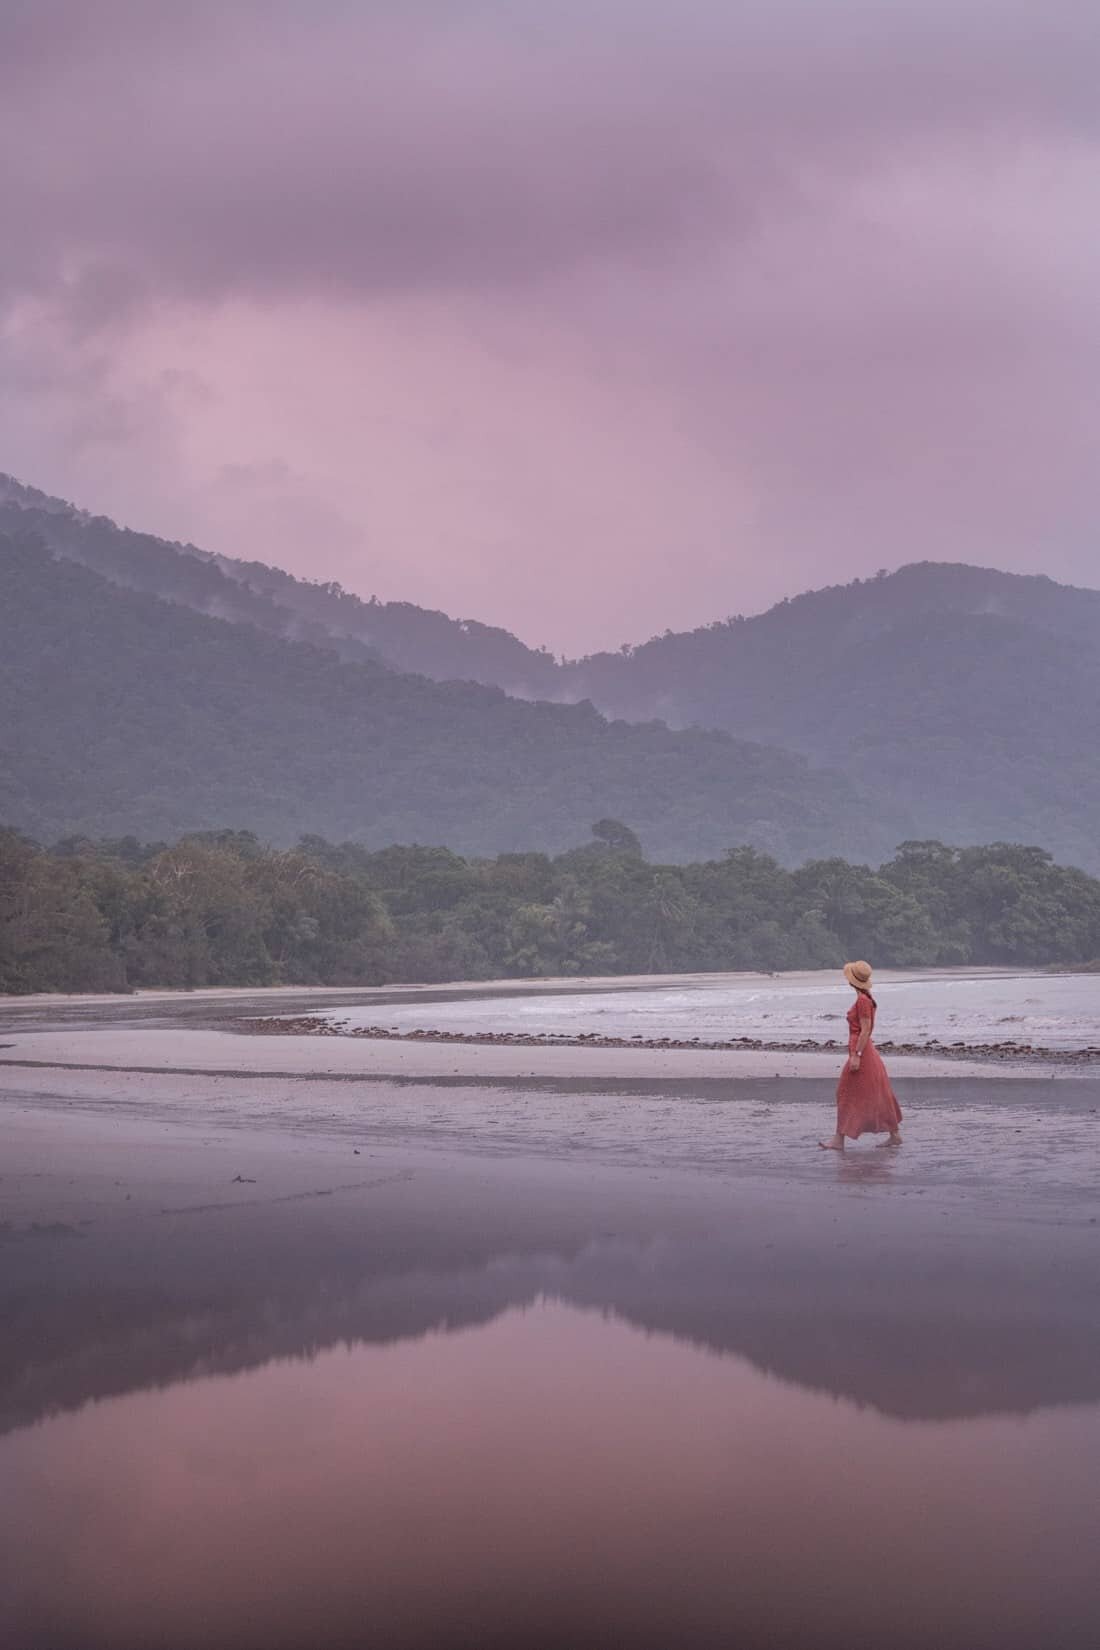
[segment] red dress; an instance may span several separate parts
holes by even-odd
[[[902,1119],[902,1112],[891,1086],[885,1066],[873,1042],[869,1039],[861,1057],[859,1070],[854,1072],[846,1062],[837,1087],[837,1134],[850,1139],[857,1139],[863,1133],[894,1133]],[[873,998],[861,991],[847,1014],[849,1030],[849,1055],[855,1052],[862,1029],[866,1025],[873,1031],[876,1005]]]

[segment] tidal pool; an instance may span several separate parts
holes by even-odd
[[[22,1650],[327,1646],[515,1646],[660,1645],[981,1647],[1092,1646],[1100,1621],[1096,1575],[1100,1403],[1065,1405],[911,1420],[776,1376],[743,1357],[633,1325],[618,1315],[541,1295],[483,1323],[370,1345],[350,1340],[308,1356],[279,1357],[233,1374],[193,1374],[44,1417],[0,1439],[6,1642]]]

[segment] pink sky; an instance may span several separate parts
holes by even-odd
[[[787,594],[920,558],[967,560],[1098,584],[1096,452],[1100,446],[1100,224],[1095,209],[1100,141],[1100,11],[1081,0],[898,0],[890,6],[835,0],[558,1],[504,0],[175,5],[41,0],[0,12],[0,468],[133,525],[493,623],[570,654],[761,607]]]

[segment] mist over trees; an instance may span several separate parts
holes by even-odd
[[[718,859],[683,865],[649,863],[629,826],[603,818],[590,842],[555,857],[533,852],[469,859],[442,847],[393,846],[379,850],[307,836],[290,851],[265,846],[252,833],[228,830],[198,834],[169,845],[71,839],[46,850],[11,829],[0,830],[0,991],[124,991],[140,987],[352,985],[506,977],[834,967],[852,954],[868,955],[879,967],[984,964],[1073,966],[1100,958],[1100,880],[1057,864],[1041,849],[1008,845],[958,849],[935,842],[908,842],[877,870],[829,858],[789,870],[749,847],[734,848]]]

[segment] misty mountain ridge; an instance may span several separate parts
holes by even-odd
[[[586,841],[594,819],[629,819],[655,857],[667,860],[713,857],[746,842],[790,864],[834,850],[861,858],[883,857],[906,832],[901,814],[853,805],[853,786],[842,775],[812,769],[803,758],[708,731],[673,732],[661,723],[608,722],[592,706],[523,701],[477,683],[439,683],[371,661],[343,661],[330,651],[208,616],[138,590],[121,588],[87,567],[51,554],[38,541],[0,539],[0,820],[47,842],[68,836],[164,838],[233,824],[282,846],[309,832],[379,847],[394,842],[440,843],[467,855],[538,849],[560,851]]]
[[[408,603],[363,599],[335,583],[305,580],[262,562],[240,560],[118,526],[106,516],[96,516],[0,473],[0,531],[18,535],[32,531],[56,554],[88,566],[112,582],[181,603],[203,613],[330,649],[346,660],[378,659],[397,669],[445,680],[478,681],[529,698],[568,697],[558,690],[556,661],[547,651],[529,648],[505,629],[458,619]]]
[[[1100,646],[1100,590],[1062,585],[1042,574],[1012,574],[977,566],[928,560],[790,597],[757,615],[738,615],[575,659],[556,659],[547,649],[530,647],[506,629],[407,603],[359,597],[335,582],[306,580],[263,562],[231,557],[126,528],[0,473],[0,531],[35,530],[55,553],[84,563],[112,580],[224,617],[324,645],[349,644],[349,656],[362,657],[361,648],[395,667],[442,680],[477,680],[519,696],[576,699],[587,697],[620,698],[631,716],[664,691],[673,724],[700,720],[694,711],[710,702],[690,687],[668,690],[669,664],[690,664],[693,670],[726,662],[732,648],[817,639],[824,621],[834,623],[837,646],[890,629],[899,616],[948,612],[1013,620]]]
[[[575,704],[588,700],[611,719],[723,731],[743,741],[799,753],[817,768],[843,772],[858,791],[872,835],[880,818],[899,821],[908,835],[960,842],[1036,841],[1067,861],[1100,869],[1100,776],[1094,754],[1100,734],[1100,591],[1065,587],[1042,575],[1018,575],[963,565],[928,562],[786,599],[759,616],[733,618],[570,662],[528,647],[506,631],[400,603],[366,602],[335,585],[310,583],[258,562],[237,561],[128,531],[4,478],[0,480],[0,529],[33,531],[58,554],[83,562],[106,578],[276,636],[310,642],[350,662],[379,662],[440,681],[455,679],[502,688],[513,696]]]

